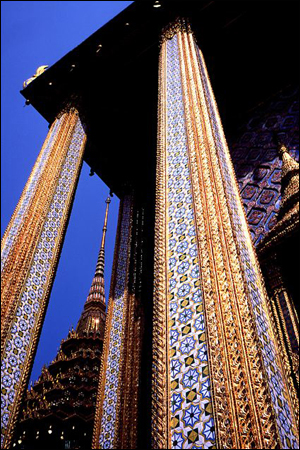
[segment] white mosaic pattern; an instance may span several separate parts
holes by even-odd
[[[25,369],[40,314],[40,310],[45,300],[45,293],[49,284],[49,280],[55,257],[53,250],[61,238],[61,234],[65,224],[64,215],[69,192],[72,188],[77,177],[80,163],[82,143],[85,136],[80,120],[78,120],[73,135],[50,208],[36,249],[31,267],[28,273],[28,277],[18,303],[15,317],[7,337],[4,357],[1,364],[1,448],[3,442],[17,395],[19,385]]]
[[[212,119],[212,125],[217,144],[221,170],[225,184],[234,226],[235,235],[242,258],[245,265],[245,277],[247,281],[250,296],[256,321],[257,331],[259,336],[270,388],[273,405],[277,416],[277,423],[282,443],[285,448],[300,448],[292,429],[292,421],[291,412],[287,400],[281,373],[276,360],[274,344],[270,336],[269,322],[266,316],[264,301],[259,288],[258,275],[253,265],[246,235],[246,226],[241,222],[242,210],[238,206],[240,201],[236,194],[234,189],[227,150],[222,139],[221,125],[218,121],[215,106],[213,102],[213,94],[209,83],[204,61],[201,56],[199,49],[197,47],[197,52],[199,60],[199,66],[202,76],[202,80],[209,108],[209,112]]]
[[[14,243],[15,239],[18,234],[24,218],[27,212],[32,197],[34,193],[40,177],[46,164],[56,138],[58,130],[62,122],[62,117],[56,121],[52,129],[47,141],[43,152],[40,159],[35,166],[31,175],[31,178],[27,186],[23,197],[18,205],[16,214],[15,219],[9,231],[1,252],[1,271],[3,270],[7,257]]]
[[[132,198],[129,196],[125,196],[123,203],[120,236],[120,240],[115,279],[115,285],[113,297],[113,309],[109,342],[109,346],[105,382],[105,386],[102,417],[101,424],[101,430],[99,438],[100,448],[109,449],[113,448],[115,433],[116,409],[118,401],[118,396],[120,392],[119,382],[120,360],[120,352],[122,344],[124,320],[125,299],[125,295],[127,284],[127,272],[129,253],[131,221],[131,208]]]
[[[184,107],[182,95],[181,78],[177,39],[176,35],[172,40],[167,41],[167,165],[168,187],[168,265],[170,320],[170,349],[171,359],[170,363],[171,373],[171,422],[172,430],[171,434],[172,448],[210,448],[215,445],[215,432],[212,411],[205,331],[205,326],[198,259],[195,224],[188,157],[187,141],[185,127]]]

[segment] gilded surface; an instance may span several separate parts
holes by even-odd
[[[108,308],[107,320],[99,385],[93,440],[93,444],[94,448],[116,448],[118,445],[119,435],[120,409],[122,405],[120,399],[123,393],[124,376],[123,371],[126,342],[125,343],[126,329],[128,322],[127,318],[129,297],[128,286],[129,267],[131,242],[132,216],[132,196],[127,195],[120,204],[121,219],[119,223],[118,236],[116,245],[112,284]]]
[[[256,387],[263,374],[266,383],[257,392],[256,404],[258,408],[262,429],[264,445],[269,447],[273,445],[272,440],[277,440],[276,433],[269,433],[276,423],[280,438],[280,442],[283,447],[297,447],[297,433],[283,368],[277,343],[273,335],[265,289],[263,285],[262,278],[253,248],[239,195],[229,154],[207,74],[203,58],[199,51],[200,66],[203,80],[206,80],[206,92],[207,100],[210,96],[209,108],[217,146],[217,154],[219,159],[223,182],[225,187],[233,234],[237,245],[241,273],[243,277],[245,290],[250,313],[249,319],[257,331],[256,337],[257,345],[249,346],[249,354],[255,363],[256,349],[260,348],[262,365],[253,365],[259,368],[255,376],[253,386]],[[270,412],[269,403],[273,405],[274,412]],[[274,424],[274,413],[277,420]],[[248,341],[249,335],[246,335]]]
[[[281,183],[281,201],[277,218],[277,223],[262,240],[258,243],[258,250],[267,278],[271,295],[269,306],[274,324],[273,328],[277,336],[277,341],[279,345],[285,370],[287,380],[295,414],[297,425],[299,424],[299,403],[297,395],[299,388],[299,320],[292,299],[289,295],[284,285],[280,267],[278,263],[277,251],[285,245],[286,240],[290,239],[295,233],[299,227],[299,164],[290,156],[286,147],[282,144],[279,149],[279,155],[282,160]]]
[[[224,135],[202,54],[196,46],[191,33],[176,29],[164,35],[161,51],[160,74],[158,165],[157,176],[155,263],[156,282],[154,304],[153,438],[155,448],[166,448],[169,442],[172,448],[206,448],[216,445],[220,448],[297,448],[297,434],[291,399],[280,351],[273,333],[270,313],[261,275],[251,241]],[[195,259],[197,270],[196,282],[200,298],[201,336],[198,332],[196,315],[199,311],[193,300],[193,285],[189,280]],[[205,408],[202,387],[208,385],[205,376],[210,384],[209,408]],[[189,364],[189,377],[185,377],[184,354]],[[190,243],[187,237],[195,227],[194,238]],[[195,384],[189,391],[188,396],[185,390],[189,383]],[[204,360],[201,343],[207,347]],[[193,261],[188,256],[194,247]],[[203,361],[208,361],[203,373]],[[180,256],[177,263],[178,246]],[[188,199],[191,192],[191,206]],[[164,275],[168,268],[168,278]]]
[[[129,298],[125,333],[124,360],[124,371],[122,387],[120,414],[122,426],[120,427],[118,440],[116,446],[123,449],[132,449],[137,447],[137,438],[139,414],[138,405],[141,351],[142,339],[142,321],[143,319],[140,306],[140,301],[142,253],[143,245],[142,239],[143,231],[143,210],[138,208],[134,208],[134,213],[132,233],[132,250],[131,265],[129,277]]]
[[[162,30],[161,35],[161,43],[165,42],[165,41],[173,39],[173,38],[178,32],[192,33],[191,27],[189,22],[188,20],[184,18],[178,17],[175,21],[169,24]]]
[[[76,111],[72,111],[62,118],[58,128],[52,127],[44,147],[46,153],[54,129],[60,135],[55,139],[46,163],[42,166],[38,181],[32,186],[32,178],[29,180],[8,229],[8,237],[11,230],[17,230],[7,255],[2,274],[3,278],[3,292],[6,308],[3,320],[1,349],[2,363],[2,447],[9,448],[11,439],[21,400],[28,378],[45,313],[51,287],[54,277],[72,202],[80,171],[86,138]],[[28,187],[33,189],[25,215],[20,214],[21,224],[15,221],[25,202]],[[39,159],[31,175],[38,173],[37,166],[40,162]]]
[[[159,64],[159,86],[158,109],[158,123],[156,185],[155,238],[154,269],[154,285],[153,318],[153,364],[152,401],[152,448],[170,448],[169,403],[169,362],[168,358],[169,346],[167,338],[168,332],[167,276],[166,221],[166,209],[167,205],[166,194],[167,185],[166,172],[166,56],[166,43],[162,43]]]
[[[167,163],[166,170],[168,181],[167,214],[168,232],[167,236],[168,256],[169,339],[170,353],[171,421],[171,436],[173,448],[189,448],[195,445],[209,448],[215,446],[215,424],[212,416],[211,379],[209,375],[207,352],[207,335],[203,307],[203,295],[201,287],[202,278],[199,266],[192,190],[191,175],[189,160],[188,143],[186,136],[184,85],[181,79],[182,68],[180,64],[178,43],[176,37],[167,42]]]
[[[4,258],[4,263],[1,274],[2,287],[1,296],[1,353],[3,349],[4,342],[9,324],[15,307],[15,303],[19,297],[23,283],[30,266],[33,253],[53,195],[57,184],[60,169],[64,161],[65,153],[60,149],[65,148],[69,145],[76,122],[77,118],[75,112],[65,115],[60,125],[56,131],[54,125],[48,144],[44,148],[46,155],[49,151],[50,153],[42,165],[38,159],[31,176],[23,192],[19,203],[16,209],[17,215],[13,215],[3,240]],[[52,141],[53,132],[57,135]]]

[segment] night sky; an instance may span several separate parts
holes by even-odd
[[[20,93],[24,81],[33,75],[38,67],[46,64],[50,66],[133,2],[125,1],[1,1],[1,7],[2,93],[1,99],[2,115],[1,201],[1,236],[3,235],[46,136],[48,131],[48,124],[31,105],[24,107],[26,101]],[[56,355],[61,339],[66,337],[71,326],[75,327],[80,316],[94,273],[101,239],[105,208],[105,200],[109,192],[108,188],[97,176],[89,177],[90,168],[84,162],[65,240],[31,376],[32,382],[37,379],[44,364],[49,364]],[[118,211],[119,201],[114,195],[110,207],[106,247],[105,290],[108,297]]]

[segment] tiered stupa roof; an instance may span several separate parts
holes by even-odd
[[[281,245],[288,238],[299,229],[299,164],[288,152],[288,150],[285,145],[281,144],[279,148],[279,156],[282,160],[281,185],[281,202],[277,217],[277,222],[274,226],[258,245],[257,250],[259,254],[264,254],[265,252],[272,251],[277,245]]]

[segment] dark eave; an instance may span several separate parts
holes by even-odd
[[[189,16],[198,44],[203,51],[227,136],[231,138],[249,111],[278,91],[291,84],[298,83],[298,57],[299,53],[298,34],[299,3],[295,1],[162,1],[162,8],[153,8],[153,2],[145,1],[135,2],[57,62],[20,92],[48,122],[52,122],[68,99],[75,98],[86,127],[88,142],[84,159],[112,190],[119,196],[127,184],[132,184],[144,193],[154,184],[155,164],[158,59],[160,30],[178,15]]]

